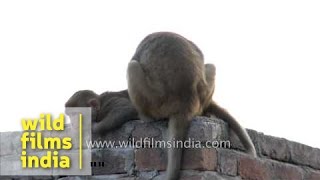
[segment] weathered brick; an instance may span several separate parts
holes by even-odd
[[[259,143],[261,147],[261,151],[262,155],[267,156],[270,158],[282,161],[288,162],[290,158],[290,153],[289,149],[288,142],[286,139],[273,137],[271,136],[266,136],[266,135],[262,137],[260,142]]]
[[[192,119],[194,120],[191,122],[189,130],[186,137],[188,140],[188,138],[199,141],[204,142],[216,140],[225,140],[228,138],[228,134],[226,130],[226,123],[221,120],[215,118],[211,118],[199,116],[196,117]]]
[[[190,170],[188,171],[182,171],[180,179],[183,180],[240,180],[240,177],[233,177],[222,175],[216,172],[208,171],[204,171],[202,172]]]
[[[258,180],[267,179],[271,179],[271,175],[269,174],[269,170],[265,162],[259,159],[253,158],[248,155],[244,155],[244,154],[239,157],[238,172],[238,173],[243,179]]]
[[[234,177],[222,175],[216,172],[208,171],[200,171],[188,170],[184,170],[180,172],[180,176],[179,180],[241,180],[241,178],[239,177]],[[154,180],[161,180],[165,179],[166,175],[165,172],[161,172],[159,175],[151,179]],[[143,179],[139,179],[138,177],[138,180],[142,180]],[[143,180],[146,180],[144,178]]]
[[[78,176],[71,176],[67,177],[59,178],[59,180],[86,180],[87,178],[88,177]]]
[[[1,176],[0,174],[0,179],[3,180],[32,180],[32,177],[20,176]]]
[[[90,180],[135,180],[135,177],[131,176],[129,176],[126,174],[116,174],[112,175],[104,175],[94,176],[90,177]],[[87,180],[86,178],[85,180]]]
[[[259,159],[250,157],[246,155],[241,155],[243,156],[239,157],[239,161],[238,170],[241,177],[245,179],[281,179],[285,180],[288,179],[293,179],[298,180],[303,179],[303,170],[299,167],[291,165],[292,164],[278,162],[276,161],[265,159]]]
[[[106,141],[113,142],[116,144],[114,145],[118,145],[122,142],[126,142],[130,141],[130,139],[132,132],[136,126],[140,126],[140,125],[142,121],[138,120],[134,120],[126,123],[119,128],[109,132],[103,135],[98,134],[94,134],[92,135],[92,139],[96,141]]]
[[[232,180],[239,179],[292,179],[296,180],[303,179],[313,180],[320,179],[320,158],[320,149],[318,149],[283,139],[270,136],[266,136],[253,130],[248,130],[248,133],[252,139],[259,155],[264,158],[254,158],[242,152],[236,151],[232,149],[185,149],[182,161],[181,179],[186,180],[191,180],[228,179]],[[92,167],[94,176],[76,176],[63,178],[64,180],[75,179],[114,179],[131,180],[164,179],[167,160],[167,149],[150,149],[144,148],[136,149],[132,148],[124,149],[118,149],[94,149],[92,155],[92,161],[99,163],[104,161],[104,167]],[[119,146],[119,141],[127,141],[131,138],[135,138],[136,141],[142,138],[154,138],[154,140],[167,140],[167,120],[160,121],[148,122],[138,120],[128,122],[118,129],[101,136],[95,136],[93,139],[113,141]],[[211,119],[204,117],[195,117],[191,123],[187,138],[192,140],[204,142],[218,140],[228,140],[230,136],[233,148],[245,150],[236,135],[232,133],[228,134],[227,124],[220,120],[215,118]],[[20,159],[16,155],[21,153],[20,148],[20,142],[21,132],[15,132],[5,135],[1,134],[1,146],[0,153],[1,167],[7,171],[15,171],[20,163]],[[43,135],[55,136],[60,137],[69,136],[73,138],[73,143],[77,144],[77,135],[68,130],[64,132],[55,132],[45,131]],[[75,151],[63,151],[74,156],[78,156],[77,145],[74,145]],[[52,174],[60,174],[64,170],[58,169],[53,169]],[[18,179],[24,180],[34,179],[33,177],[20,176]],[[39,175],[38,179],[45,179],[49,180],[54,177],[40,177]]]
[[[54,180],[58,178],[56,175],[56,177],[54,176],[34,176],[33,175],[32,180]]]
[[[246,129],[246,130],[252,141],[255,147],[258,156],[261,156],[261,150],[260,143],[263,136],[264,136],[263,133],[260,133],[254,130],[248,129]],[[245,151],[245,149],[240,140],[235,132],[230,129],[229,130],[229,138],[231,142],[231,148],[234,149],[238,150]]]
[[[320,149],[310,147],[310,146],[305,145],[294,142],[289,142],[290,153],[291,161],[292,162],[296,164],[302,165],[306,165],[312,167],[316,169],[320,169]]]
[[[303,178],[303,171],[300,167],[291,165],[292,164],[278,162],[274,161],[268,161],[266,164],[266,165],[269,169],[269,174],[271,175],[272,179],[280,179],[285,180],[289,179],[296,180],[302,180]]]
[[[217,164],[217,153],[216,149],[212,148],[211,149],[203,148],[201,149],[185,149],[184,152],[182,162],[182,169],[188,169],[206,171],[210,171],[216,170]]]
[[[82,162],[83,160],[82,166],[82,170],[80,171],[78,171],[80,162],[79,161],[79,150],[60,150],[59,153],[59,155],[63,155],[67,156],[71,159],[70,163],[71,163],[69,168],[53,168],[52,171],[53,171],[52,174],[56,176],[63,174],[64,175],[73,175],[75,171],[76,173],[77,171],[77,175],[85,175],[90,174],[91,170],[91,167],[89,162],[91,161],[91,156],[92,154],[90,150],[83,150],[82,153]]]
[[[194,118],[190,125],[190,127],[186,137],[186,139],[189,139],[204,142],[216,140],[223,140],[227,139],[227,134],[225,130],[226,124],[222,121],[218,119],[213,118],[201,117],[200,116]],[[152,138],[155,140],[167,140],[167,120],[161,120],[153,122],[140,122],[140,124],[136,125],[132,133],[132,138],[135,138],[136,140],[147,137],[151,139]]]
[[[319,180],[320,178],[320,171],[308,170],[305,172],[304,179],[309,180]]]
[[[255,131],[255,130],[250,129],[246,129],[255,147],[256,151],[258,157],[262,157],[262,148],[260,143],[261,143],[263,138],[264,138],[265,135],[263,133]]]
[[[73,176],[61,178],[58,179],[61,180],[90,180],[88,179],[93,180],[119,180],[117,179],[122,180],[135,180],[135,178],[127,175],[125,174],[114,174],[112,175],[106,175],[90,176]]]
[[[181,180],[200,180],[198,179],[205,180],[213,180],[211,179],[218,180],[239,180],[242,178],[238,177],[234,177],[222,175],[216,172],[208,171],[201,172],[191,171],[186,171],[182,173]]]
[[[137,141],[139,141],[141,139],[148,138],[156,140],[163,140],[166,135],[167,131],[167,121],[165,120],[161,120],[163,121],[147,122],[142,122],[142,121],[136,126],[135,127],[132,132],[132,138],[133,138]]]
[[[185,149],[184,152],[182,162],[182,169],[206,170],[215,170],[217,165],[217,157],[216,150],[214,149]],[[166,149],[138,149],[135,153],[135,158],[136,166],[137,170],[141,171],[156,170],[165,170],[166,168],[167,160],[167,156]]]
[[[103,161],[104,165],[103,167],[92,167],[92,171],[94,175],[104,175],[118,173],[129,173],[132,171],[134,164],[134,150],[129,148],[127,149],[100,149],[92,150],[92,162],[96,162],[98,164]]]
[[[137,176],[136,180],[147,180],[151,179],[149,180],[156,178],[154,177],[160,176],[160,172],[156,170],[152,171],[148,171],[146,172],[144,171],[140,171],[139,173],[139,170],[136,174]],[[161,173],[164,174],[164,172]]]
[[[0,156],[11,155],[20,155],[21,153],[21,138],[22,132],[1,132],[0,139],[1,144],[0,149]]]
[[[239,155],[235,152],[231,150],[225,149],[218,149],[218,172],[220,172],[223,174],[232,176],[236,176],[237,174],[237,169],[238,157]]]
[[[140,171],[157,170],[165,170],[166,166],[166,162],[167,158],[166,153],[164,150],[165,149],[153,148],[141,148],[143,149],[139,149],[135,150],[135,159],[136,169]]]
[[[7,156],[1,156],[0,159],[0,175],[17,175],[17,173],[19,173],[18,175],[23,175],[28,176],[36,174],[39,175],[43,175],[52,174],[52,170],[51,168],[39,170],[35,168],[33,169],[28,169],[28,171],[25,171],[22,167],[21,162],[20,155],[9,155]],[[46,155],[46,152],[38,152],[36,153],[32,154],[39,157]]]

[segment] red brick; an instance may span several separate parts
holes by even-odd
[[[209,171],[216,170],[217,164],[217,153],[216,149],[210,148],[212,149],[203,148],[201,149],[185,149],[183,158],[182,163],[182,169],[189,169],[196,170]]]
[[[256,159],[246,155],[242,155],[239,160],[239,163],[238,168],[239,174],[243,179],[258,180],[271,179],[271,177],[269,173],[268,174],[268,169],[265,162],[258,159]]]
[[[139,149],[135,150],[135,159],[136,169],[140,171],[157,170],[165,170],[166,164],[166,159],[167,159],[165,151],[162,149],[152,148],[154,149],[141,148],[143,149]]]

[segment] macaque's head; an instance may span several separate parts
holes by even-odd
[[[98,112],[100,109],[100,104],[99,95],[98,95],[94,92],[90,90],[80,90],[73,94],[65,104],[65,107],[91,107],[92,117],[92,121],[97,121],[97,116]],[[70,113],[69,115],[67,111],[66,114],[70,116]]]

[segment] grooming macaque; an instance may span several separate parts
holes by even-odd
[[[212,97],[214,90],[215,66],[210,64],[204,65],[204,60],[203,55],[198,47],[192,42],[177,34],[168,32],[159,32],[148,35],[138,46],[134,55],[128,65],[127,74],[129,96],[133,104],[141,117],[149,117],[155,119],[169,119],[168,130],[169,128],[169,141],[184,140],[189,124],[193,117],[204,113],[208,114],[212,113],[218,117],[228,122],[230,126],[237,134],[247,150],[248,153],[256,157],[256,151],[247,133],[235,120],[232,116],[213,102]],[[182,154],[182,147],[177,148],[172,148],[168,149],[167,179],[179,179],[180,165]]]
[[[99,95],[94,92],[90,90],[82,90],[77,92],[72,96],[69,99],[65,104],[65,107],[91,107],[92,117],[92,132],[98,134],[104,134],[111,130],[115,129],[119,127],[126,122],[131,120],[138,119],[138,114],[131,102],[128,95],[128,91],[126,90],[118,92],[106,92]]]

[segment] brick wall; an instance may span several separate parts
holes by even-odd
[[[312,179],[316,180],[320,179],[320,149],[318,149],[284,139],[265,135],[253,130],[248,130],[257,150],[258,158],[254,158],[242,152],[243,148],[237,138],[233,133],[228,131],[227,124],[220,120],[215,118],[195,117],[191,124],[187,139],[191,139],[204,145],[207,142],[217,141],[224,142],[230,141],[231,148],[207,148],[185,149],[182,164],[181,179],[190,180],[194,180],[228,179],[232,180],[241,179],[255,179],[259,180],[268,179],[288,179],[292,180],[307,179]],[[167,160],[166,149],[156,148],[147,148],[153,144],[146,143],[143,148],[136,147],[118,148],[97,148],[92,151],[92,166],[93,176],[89,179],[114,179],[131,180],[136,179],[140,180],[153,179],[160,180],[165,178],[165,169]],[[145,122],[137,120],[127,123],[117,130],[109,133],[104,136],[94,136],[93,139],[100,140],[115,141],[117,145],[119,141],[138,141],[142,138],[152,138],[154,141],[167,140],[167,121]],[[4,160],[15,152],[17,148],[14,138],[21,137],[19,135],[12,137],[5,137],[14,141],[5,144],[7,151],[0,152],[1,160]],[[88,179],[88,177],[32,177],[36,179]],[[12,177],[1,177],[0,179],[12,179]],[[18,179],[29,179],[26,177],[14,177]],[[1,133],[2,138],[6,136],[6,133]]]

